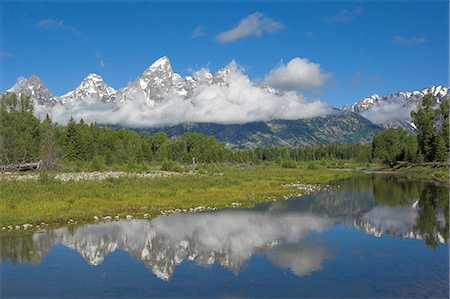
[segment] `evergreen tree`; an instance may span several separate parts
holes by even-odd
[[[49,170],[57,168],[58,158],[58,153],[56,140],[55,129],[53,124],[48,114],[47,114],[45,120],[41,124],[41,142],[40,146],[41,168],[44,169]]]
[[[63,146],[64,157],[70,161],[82,160],[83,156],[83,142],[82,138],[81,133],[77,124],[73,117],[71,117],[68,122],[65,131]]]
[[[14,93],[10,95],[5,95],[0,98],[0,164],[20,163],[37,161],[39,157],[39,120],[33,114],[33,104],[28,96],[22,95],[18,98]]]
[[[437,135],[436,142],[436,150],[435,161],[448,161],[449,157],[449,146],[450,148],[449,139],[449,133],[450,135],[449,126],[449,99],[447,98],[441,102],[439,110],[439,118],[443,121]]]
[[[433,109],[433,105],[435,104],[435,98],[433,94],[428,94],[423,97],[421,104],[418,108],[417,112],[412,110],[411,114],[413,121],[417,128],[417,136],[420,150],[424,156],[425,161],[433,161],[435,154],[435,142],[436,136],[434,127],[436,115]]]

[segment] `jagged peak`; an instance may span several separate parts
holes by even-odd
[[[43,84],[43,82],[40,78],[40,77],[34,74],[35,75],[30,76],[28,79],[24,79],[26,80],[41,83],[39,84]]]
[[[95,73],[89,73],[88,76],[87,75],[83,81],[100,81],[104,82],[103,78],[99,75]]]
[[[170,59],[166,56],[162,56],[154,62],[153,62],[149,68],[155,69],[156,68],[171,68],[171,64]]]

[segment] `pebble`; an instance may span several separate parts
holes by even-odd
[[[133,173],[116,171],[100,172],[85,172],[63,173],[59,173],[55,175],[54,179],[61,181],[68,181],[72,180],[76,181],[85,180],[104,180],[110,178],[118,178],[128,176],[128,177],[149,178],[153,178],[173,176],[181,176],[181,173],[166,171],[162,171],[157,170],[147,173]],[[26,180],[38,180],[39,176],[38,174],[27,174],[25,175],[11,175],[3,176],[3,178],[10,180],[15,180],[19,181]]]
[[[94,216],[93,218],[95,221],[99,221],[99,217],[98,216]]]
[[[75,224],[78,222],[74,221],[76,220],[70,219],[66,222],[69,224]]]
[[[22,225],[22,226],[25,230],[29,228],[32,228],[34,226],[32,224],[26,223]]]
[[[133,216],[132,215],[128,215],[127,214],[126,219],[129,220],[133,219]]]
[[[117,214],[114,218],[116,219],[114,220],[119,220],[120,218],[119,214],[118,216]]]
[[[102,218],[104,219],[102,220],[108,221],[112,220],[112,217],[110,216],[106,216]]]
[[[144,218],[148,218],[149,216],[149,214],[148,213],[144,213],[143,216]]]
[[[314,192],[321,191],[328,191],[333,189],[330,185],[322,184],[302,184],[298,182],[294,182],[296,183],[285,184],[281,186],[285,187],[289,187],[298,189],[303,191],[303,194],[295,194],[288,196],[284,196],[283,199],[287,199],[291,197],[304,195],[308,195]]]

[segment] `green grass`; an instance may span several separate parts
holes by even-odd
[[[308,163],[297,163],[295,168],[291,165],[287,168],[273,164],[269,165],[263,164],[247,168],[241,168],[216,164],[203,166],[201,170],[192,175],[175,176],[164,178],[135,178],[125,177],[100,181],[73,181],[63,182],[57,181],[46,175],[42,175],[38,181],[11,181],[0,179],[0,226],[28,223],[37,224],[41,221],[52,224],[65,223],[71,218],[80,222],[92,220],[94,215],[100,216],[113,215],[120,213],[122,217],[128,214],[141,216],[145,213],[155,214],[162,210],[200,206],[215,207],[224,207],[233,202],[240,202],[244,206],[251,206],[259,202],[280,198],[293,193],[299,193],[295,189],[283,187],[283,184],[298,181],[304,183],[324,183],[352,176],[352,171],[336,171],[320,164],[312,170]],[[357,167],[352,164],[347,164],[348,168]]]

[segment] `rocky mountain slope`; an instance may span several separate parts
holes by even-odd
[[[200,123],[182,124],[174,126],[148,129],[153,133],[162,131],[171,136],[177,136],[181,135],[185,132],[196,132],[215,136],[219,141],[224,142],[231,148],[251,148],[270,145],[277,146],[290,146],[313,145],[333,143],[366,143],[370,142],[374,133],[382,129],[380,126],[374,124],[368,120],[356,113],[336,110],[333,114],[307,119],[291,120],[275,120],[263,122],[254,122],[243,124],[232,124],[228,125],[209,123]]]

